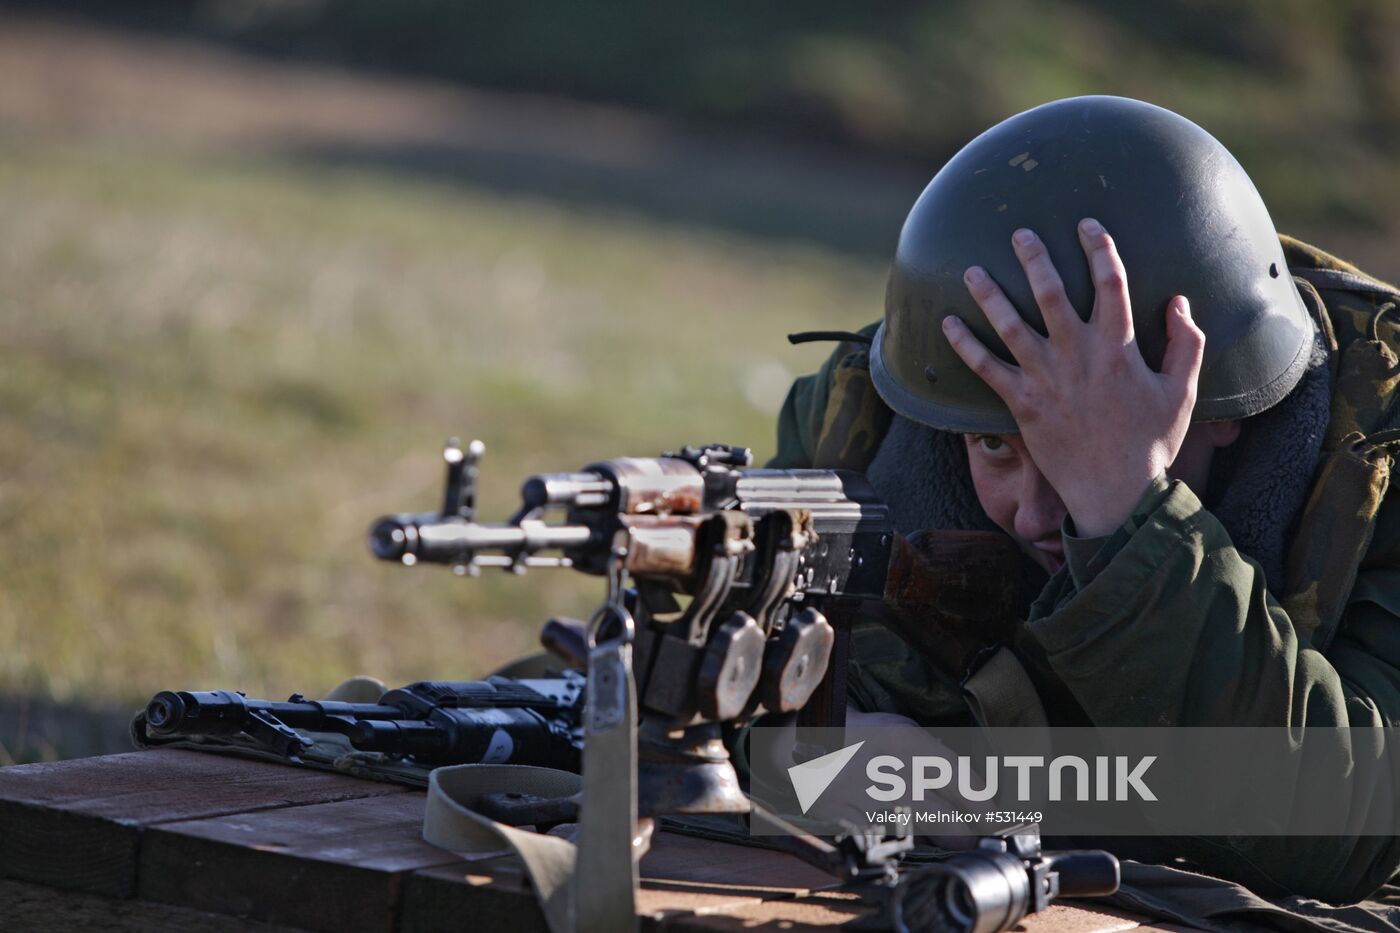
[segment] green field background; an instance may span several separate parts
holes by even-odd
[[[773,414],[790,374],[818,363],[821,351],[788,347],[787,331],[849,324],[852,307],[876,314],[881,269],[811,250],[773,246],[356,173],[171,158],[89,147],[79,151],[13,143],[0,147],[0,271],[6,339],[0,359],[0,463],[5,477],[0,681],[10,688],[133,699],[161,688],[238,687],[261,693],[324,689],[358,671],[394,680],[477,676],[533,644],[532,630],[551,613],[586,615],[600,596],[599,583],[562,571],[460,580],[436,567],[405,569],[372,561],[363,532],[379,513],[435,507],[441,482],[440,444],[449,433],[485,440],[482,515],[503,521],[515,507],[518,483],[529,472],[578,468],[595,459],[723,439],[771,452]]]
[[[128,710],[159,689],[243,689],[254,695],[314,694],[361,672],[392,681],[477,677],[532,647],[549,615],[587,616],[601,594],[600,581],[559,570],[461,580],[436,567],[401,568],[372,561],[363,534],[376,515],[436,506],[446,436],[483,439],[482,517],[508,517],[522,476],[698,442],[733,442],[772,452],[774,415],[790,379],[817,366],[826,349],[786,344],[790,331],[859,327],[881,314],[885,267],[903,209],[945,156],[986,124],[1043,100],[1083,92],[1131,93],[1182,109],[1235,146],[1284,226],[1395,275],[1400,192],[1397,46],[1375,38],[1398,29],[1393,4],[1340,3],[1331,16],[1313,4],[1177,2],[1151,22],[1092,3],[1055,7],[999,0],[990,4],[881,5],[882,18],[832,3],[800,15],[736,7],[623,5],[601,22],[559,3],[512,18],[500,7],[421,3],[133,4],[120,18],[91,5],[0,4],[0,24],[43,22],[47,42],[68,30],[179,43],[194,75],[205,49],[227,68],[424,84],[424,94],[529,92],[566,106],[639,108],[661,133],[680,133],[665,171],[644,159],[572,174],[551,161],[551,124],[541,120],[534,159],[445,147],[238,145],[216,135],[191,141],[182,113],[117,133],[60,87],[0,88],[0,762],[92,751],[26,722],[31,703]]]

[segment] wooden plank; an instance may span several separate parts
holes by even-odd
[[[398,933],[460,933],[463,917],[471,917],[474,929],[509,929],[523,933],[547,933],[548,929],[542,911],[517,862],[502,864],[462,864],[427,869],[414,873],[405,884]],[[720,914],[764,903],[762,893],[773,893],[760,887],[722,887],[710,883],[644,878],[636,901],[643,931],[671,929],[676,922],[701,915]],[[709,858],[718,856],[711,850]],[[791,896],[780,892],[776,896]]]
[[[829,930],[874,915],[874,908],[861,904],[857,895],[848,891],[823,891],[804,894],[772,883],[765,875],[750,876],[738,884],[725,866],[741,847],[701,840],[686,840],[696,845],[686,853],[694,860],[684,867],[684,873],[730,878],[729,882],[707,883],[644,877],[638,903],[643,930],[750,930],[758,927],[791,930]],[[461,865],[416,872],[406,893],[401,933],[454,933],[461,928],[461,917],[469,916],[485,930],[502,924],[531,933],[547,929],[530,892],[519,878],[520,870],[503,859],[464,869]],[[1025,917],[1017,927],[1019,933],[1119,933],[1137,929],[1142,921],[1129,913],[1071,900],[1053,905],[1046,911]],[[745,870],[761,870],[760,864],[740,859]]]
[[[643,879],[654,882],[663,881],[690,886],[694,891],[706,886],[724,895],[745,894],[760,898],[789,897],[836,885],[836,879],[792,855],[758,847],[732,844],[675,833],[661,832],[654,835],[652,848],[643,859],[640,868]]]
[[[752,847],[732,845],[669,833],[660,833],[642,864],[643,889],[638,903],[659,927],[690,930],[738,930],[773,924],[782,929],[822,929],[840,925],[874,914],[874,908],[862,904],[853,892],[835,889],[835,879],[790,855]],[[1116,909],[1072,901],[1053,904],[1048,910],[1023,918],[1018,928],[1023,933],[1118,933],[1138,927],[1141,919]]]
[[[0,869],[16,877],[51,876],[68,891],[16,881],[0,881],[0,919],[24,929],[112,928],[119,931],[197,929],[206,933],[391,930],[419,933],[476,928],[545,931],[544,920],[518,862],[508,858],[467,861],[421,841],[422,791],[308,770],[193,752],[164,750],[0,770]],[[783,853],[660,832],[643,863],[639,905],[645,929],[830,928],[870,913],[850,893],[825,890],[834,879]],[[1022,922],[1024,933],[1119,933],[1139,927],[1139,919],[1105,908],[1063,903]],[[72,888],[143,899],[132,902],[74,892]]]
[[[398,933],[458,933],[467,928],[485,930],[508,929],[515,933],[548,933],[548,926],[534,894],[524,876],[523,866],[513,856],[425,869],[415,872],[405,881],[399,918]]]
[[[188,750],[158,749],[116,755],[0,768],[0,800],[142,824],[201,818],[218,814],[405,793],[411,788],[282,764]]]
[[[756,927],[789,930],[818,930],[836,928],[874,915],[873,908],[861,905],[854,893],[839,892],[825,895],[801,897],[788,900],[770,900],[728,911],[686,918],[677,918],[667,929],[698,931],[751,930]],[[1066,902],[1054,904],[1045,911],[1025,917],[1015,927],[1016,933],[1120,933],[1141,928],[1139,918],[1106,908]]]
[[[140,852],[138,892],[140,898],[332,933],[393,930],[405,876],[418,869],[461,862],[458,856],[425,843],[420,836],[426,794],[410,791],[399,795],[241,813],[204,820],[160,824],[145,831]]]
[[[134,889],[140,828],[168,821],[357,798],[402,795],[407,788],[281,765],[197,752],[163,749],[86,759],[0,768],[0,876],[117,897],[130,897]]]
[[[791,856],[767,850],[664,832],[657,834],[640,867],[642,881],[637,902],[643,930],[670,928],[697,916],[726,915],[776,899],[790,899],[836,882],[833,878]],[[461,917],[471,916],[489,930],[494,922],[509,922],[512,929],[545,930],[544,918],[517,861],[501,858],[418,871],[408,880],[404,893],[400,932],[405,933],[446,933],[460,929]]]
[[[857,895],[848,893],[840,897],[774,899],[721,912],[674,918],[663,927],[667,930],[703,931],[745,931],[757,928],[780,930],[831,930],[856,921],[868,919],[874,915],[873,909],[861,903]]]
[[[306,933],[293,927],[275,926],[183,908],[128,899],[119,899],[22,882],[0,880],[0,915],[5,930],[22,930],[28,933],[69,933],[76,930],[101,930],[107,933],[188,933],[194,929],[202,933]]]

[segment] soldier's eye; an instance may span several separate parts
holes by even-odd
[[[995,435],[978,435],[975,442],[988,452],[996,452],[1001,450],[1006,446],[1001,438]]]

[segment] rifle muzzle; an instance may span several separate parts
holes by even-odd
[[[187,692],[163,691],[151,699],[146,710],[146,722],[151,731],[161,735],[171,735],[196,728],[204,734],[235,734],[242,731],[247,709],[243,696],[229,691]]]
[[[369,535],[369,545],[375,556],[382,560],[415,563],[419,562],[453,564],[508,565],[517,554],[521,557],[521,563],[530,566],[558,565],[558,561],[526,560],[540,550],[567,550],[588,545],[594,536],[591,528],[579,525],[549,525],[541,521],[526,520],[516,524],[484,524],[456,519],[442,519],[438,513],[388,515],[372,525]],[[482,552],[506,556],[498,561],[478,560]]]

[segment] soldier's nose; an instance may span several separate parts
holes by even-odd
[[[1034,542],[1057,536],[1066,513],[1066,509],[1059,495],[1033,464],[1027,464],[1022,477],[1022,486],[1015,519],[1015,532],[1025,541]]]

